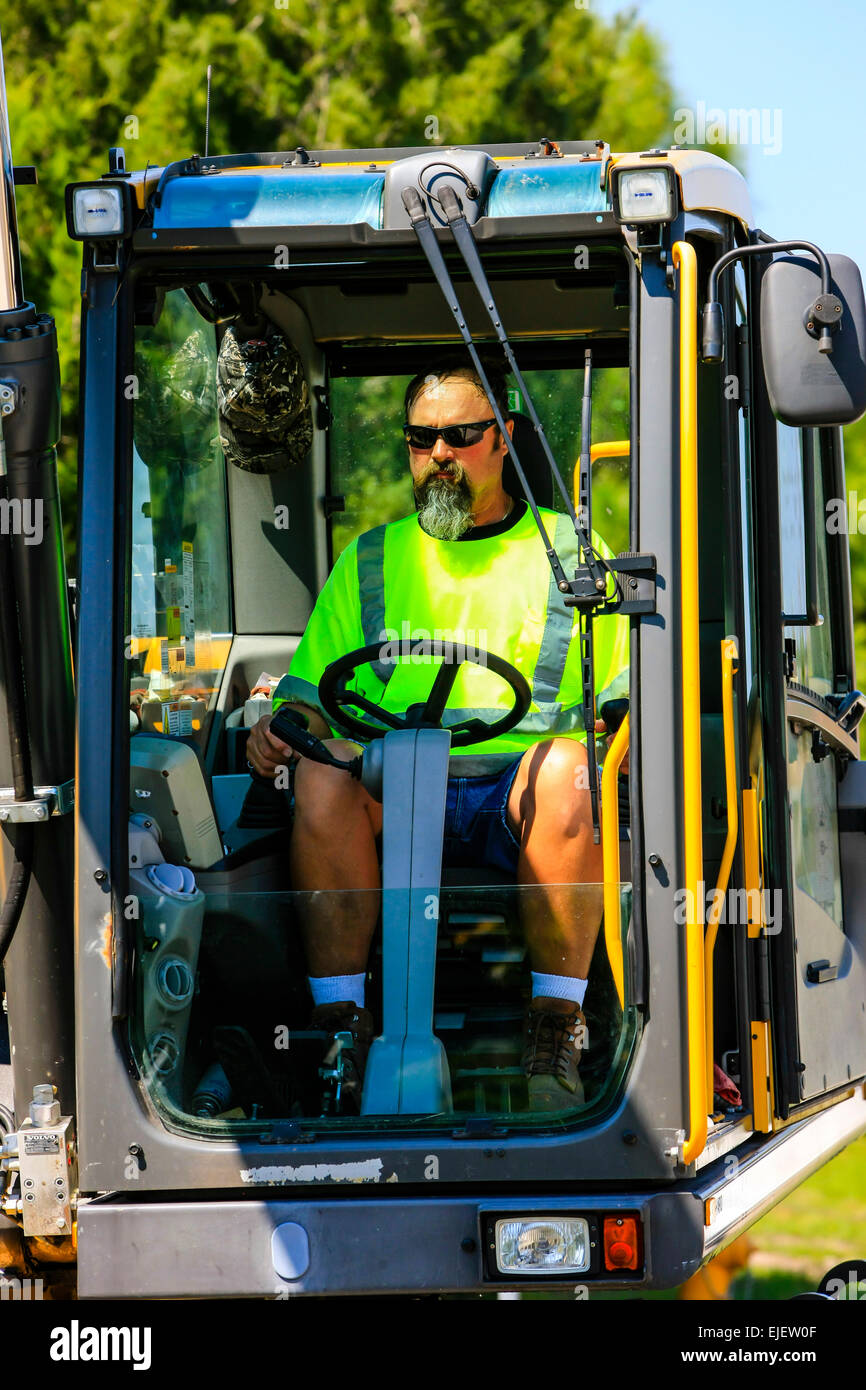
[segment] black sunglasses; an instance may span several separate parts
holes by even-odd
[[[447,446],[454,448],[466,447],[479,443],[487,429],[496,423],[495,417],[484,421],[456,425],[440,428],[412,425],[407,420],[403,425],[404,436],[411,447],[421,450],[432,450],[440,435]]]

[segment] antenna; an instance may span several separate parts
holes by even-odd
[[[206,73],[207,81],[206,114],[206,122],[204,148],[204,157],[206,158],[208,154],[209,142],[209,126],[211,95],[212,64],[208,64]]]

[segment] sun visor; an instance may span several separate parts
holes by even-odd
[[[302,462],[310,450],[313,432],[309,390],[300,356],[293,344],[279,330],[270,331],[265,338],[239,339],[233,327],[229,326],[224,333],[217,362],[217,399],[220,443],[228,460],[243,470],[260,474],[270,474],[284,471]]]

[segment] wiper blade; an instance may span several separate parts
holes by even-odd
[[[490,402],[497,424],[505,439],[508,433],[504,419],[495,398],[466,321],[423,201],[416,189],[409,187],[402,190],[402,200],[421,247],[454,318],[471,360]],[[527,479],[519,460],[517,449],[511,439],[509,446],[509,452],[526,499],[544,544],[548,559],[560,592],[570,594],[573,587],[566,577],[562,565],[549,537]]]
[[[444,187],[438,198],[461,254],[485,306],[510,367],[516,379],[547,460],[564,501],[580,545],[582,564],[572,581],[566,578],[559,556],[550,541],[512,441],[508,449],[542,539],[559,591],[566,595],[566,603],[579,609],[580,622],[582,707],[585,729],[594,841],[599,843],[598,786],[595,728],[593,609],[605,603],[607,566],[595,550],[590,540],[589,488],[581,486],[581,494],[586,494],[587,529],[580,524],[516,360],[483,270],[473,236],[454,190]],[[476,349],[421,196],[414,188],[405,188],[401,196],[417,238],[454,317],[503,436],[507,430]],[[581,477],[590,463],[591,353],[587,351],[582,428]]]
[[[579,542],[581,563],[571,583],[569,601],[578,607],[581,660],[581,687],[594,841],[599,842],[598,781],[595,732],[594,609],[604,603],[609,569],[591,543],[591,469],[592,351],[586,349],[581,422],[581,442],[577,515],[513,351],[483,268],[473,232],[463,213],[462,203],[453,188],[445,184],[439,195],[440,206],[516,380],[546,459],[564,502]]]
[[[437,196],[455,241],[486,310],[520,390],[544,453],[577,534],[586,548],[591,548],[589,539],[580,524],[561,474],[517,363],[480,260],[474,236],[464,215],[461,202],[453,189],[445,184]]]

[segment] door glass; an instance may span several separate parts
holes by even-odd
[[[806,569],[806,534],[804,505],[808,505],[815,524],[818,574],[817,603],[821,623],[811,626],[787,625],[784,635],[794,641],[796,652],[796,681],[823,695],[832,693],[834,676],[830,614],[828,594],[827,548],[819,440],[817,431],[800,431],[777,423],[783,613],[790,615],[805,615],[807,600]],[[807,447],[813,450],[814,487],[809,499],[804,499],[804,451]]]
[[[814,517],[817,558],[816,604],[822,620],[819,625],[787,625],[783,634],[794,657],[794,671],[787,685],[786,734],[791,867],[794,890],[795,955],[797,987],[797,1048],[802,1067],[799,1083],[801,1100],[844,1082],[850,1074],[837,1033],[827,1025],[830,1012],[842,1024],[856,1005],[856,982],[851,973],[852,953],[843,922],[837,796],[838,772],[836,758],[817,737],[810,723],[798,721],[790,701],[802,698],[803,688],[817,700],[816,709],[829,712],[824,698],[834,692],[833,614],[830,607],[824,485],[819,431],[797,431],[778,424],[780,516],[784,613],[806,613],[805,506]],[[813,449],[814,488],[803,504],[804,452]]]
[[[830,754],[817,764],[813,759],[811,730],[795,734],[789,721],[788,734],[788,784],[791,824],[793,870],[797,888],[833,920],[837,927],[842,928],[841,891],[835,761]]]
[[[805,449],[814,449],[813,492],[805,501],[816,519],[817,567],[817,605],[823,622],[814,626],[786,626],[784,636],[793,641],[795,656],[793,684],[806,687],[818,697],[833,692],[832,624],[830,619],[823,479],[818,431],[799,431],[780,424],[777,428],[783,609],[786,614],[805,614],[807,602],[805,520],[803,486]],[[797,890],[842,928],[835,759],[829,754],[819,761],[814,758],[812,731],[789,720],[787,726],[789,797],[793,870]]]

